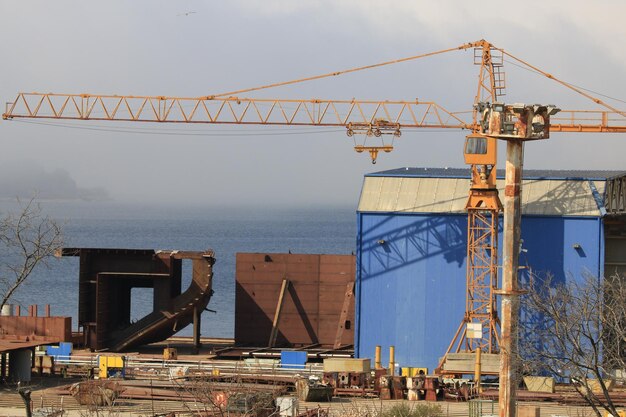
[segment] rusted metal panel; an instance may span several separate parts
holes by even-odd
[[[36,306],[29,306],[29,316],[21,316],[19,308],[15,316],[0,316],[0,354],[17,350],[31,348],[42,345],[63,342],[72,340],[72,332],[71,317],[53,317],[49,316],[49,306],[46,306],[46,317],[40,317],[36,316],[37,310]],[[0,372],[0,378],[4,378],[6,369],[5,356],[2,354],[2,364]]]
[[[329,347],[334,345],[344,300],[347,282],[355,282],[355,257],[351,255],[322,255],[237,253],[235,332],[235,342],[240,345],[266,346],[270,335],[278,298],[283,280],[288,279],[290,283],[284,297],[276,341],[276,346],[298,346],[316,344]],[[341,336],[341,345],[353,345],[354,300],[350,300],[345,322],[350,322]]]
[[[61,340],[49,338],[37,337],[25,339],[17,338],[6,337],[4,338],[0,338],[0,353],[3,354],[9,352],[23,349],[34,348],[38,346],[46,345],[50,344],[59,343]]]
[[[37,336],[50,338],[60,341],[72,341],[71,324],[71,317],[44,317],[22,316],[0,316],[0,334],[21,337]]]
[[[79,325],[83,327],[85,344],[92,349],[108,349],[114,351],[124,350],[135,346],[165,339],[194,321],[194,308],[201,312],[207,305],[211,295],[213,252],[164,251],[125,249],[64,248],[60,253],[61,256],[80,256],[79,285]],[[132,288],[153,288],[153,311],[135,323],[130,323],[131,295]],[[185,258],[192,261],[192,282],[185,292],[181,294],[182,262]],[[200,321],[196,314],[196,322]]]

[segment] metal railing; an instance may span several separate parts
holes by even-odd
[[[200,371],[216,375],[231,376],[244,375],[260,377],[281,376],[316,376],[321,377],[324,366],[320,363],[308,363],[299,368],[295,368],[296,365],[282,365],[279,360],[243,361],[213,360],[209,359],[201,360],[186,360],[182,359],[168,360],[157,358],[149,358],[127,355],[125,362],[127,375],[142,374],[142,378],[147,374],[152,374],[157,377],[169,375],[170,369],[185,368],[190,372]],[[98,368],[98,355],[72,355],[68,356],[58,355],[55,358],[55,365],[80,368],[94,369]]]

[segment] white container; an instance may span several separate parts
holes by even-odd
[[[289,396],[283,397],[277,397],[275,400],[277,408],[281,417],[296,417],[298,414],[298,401],[297,397]]]
[[[5,304],[0,311],[0,316],[13,316],[13,305],[11,304]]]

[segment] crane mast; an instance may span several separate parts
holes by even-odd
[[[489,43],[484,41],[476,45],[474,50],[475,64],[480,66],[478,78],[478,87],[473,108],[473,122],[474,130],[466,138],[464,152],[465,163],[470,165],[470,183],[469,196],[466,203],[467,217],[466,297],[465,312],[459,326],[437,368],[436,372],[443,373],[443,368],[449,353],[454,352],[479,350],[488,353],[497,353],[499,349],[499,330],[500,322],[495,294],[498,288],[498,232],[499,216],[503,207],[499,197],[496,181],[497,144],[496,138],[486,136],[480,129],[480,122],[486,109],[482,103],[494,103],[505,94],[505,76],[503,70],[503,55]]]

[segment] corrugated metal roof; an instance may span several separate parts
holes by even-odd
[[[532,170],[528,169],[523,171],[523,179],[544,179],[567,180],[605,180],[611,178],[622,176],[626,176],[626,171],[606,170]],[[406,167],[366,174],[366,177],[406,177],[429,178],[470,178],[470,168],[439,168],[417,167]],[[504,179],[504,170],[500,169],[497,172],[497,177]]]
[[[451,178],[413,178],[391,177],[366,177],[364,183],[358,210],[363,211],[390,212],[421,212],[425,213],[442,212],[463,212],[468,195],[469,180],[465,179]]]
[[[419,169],[422,175],[414,173],[407,175],[400,175],[403,169],[367,175],[364,181],[358,208],[359,212],[438,213],[464,213],[470,184],[467,169],[464,176],[459,175],[461,169],[443,170],[443,175],[434,175],[434,171],[441,172],[441,170]],[[607,177],[597,181],[598,171],[536,171],[541,174],[550,173],[550,175],[535,177],[525,176],[522,186],[522,214],[533,215],[570,216],[603,216],[597,201],[601,203]],[[552,178],[558,172],[573,174],[582,173],[583,177]],[[498,180],[497,184],[500,194],[504,193],[504,180]],[[591,183],[595,184],[596,195],[592,189]],[[601,171],[613,174],[613,171]],[[578,178],[593,178],[582,180]]]

